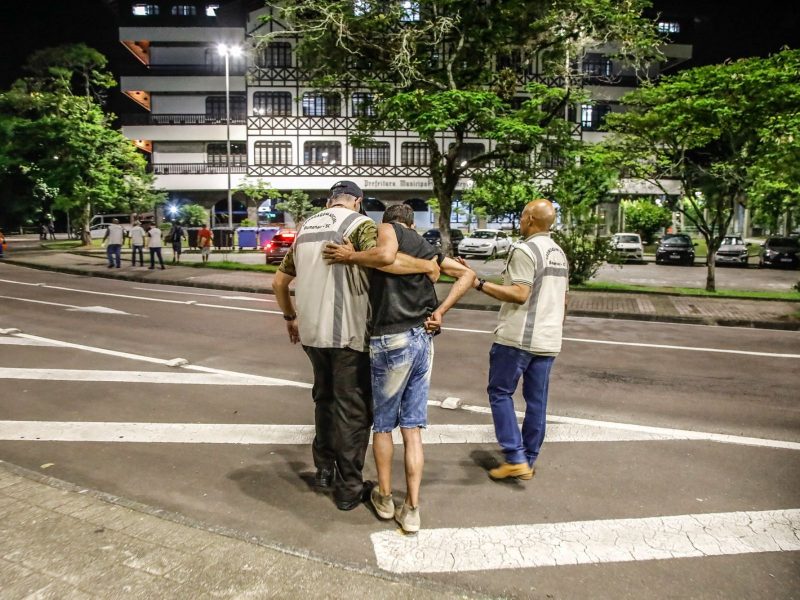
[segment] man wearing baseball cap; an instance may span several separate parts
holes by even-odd
[[[354,510],[369,494],[372,485],[364,484],[362,474],[372,421],[372,407],[369,350],[369,269],[357,265],[327,264],[322,255],[325,244],[349,239],[356,250],[367,250],[377,245],[378,235],[376,223],[360,212],[364,194],[357,184],[343,179],[331,187],[326,209],[308,218],[300,228],[293,247],[285,257],[273,281],[273,290],[286,322],[289,338],[292,343],[300,342],[312,365],[314,376],[312,395],[315,405],[315,434],[312,451],[316,472],[314,482],[318,489],[333,488],[334,501],[340,510]],[[374,262],[373,266],[401,274],[422,273],[438,278],[439,270],[437,262],[387,253]],[[294,303],[288,289],[295,280]]]

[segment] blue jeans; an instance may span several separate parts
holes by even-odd
[[[107,247],[107,254],[108,262],[110,267],[121,267],[121,244],[109,244]]]
[[[423,327],[416,327],[408,331],[397,334],[375,336],[370,339],[370,352],[374,414],[373,430],[377,433],[390,432],[397,427],[406,428],[427,427],[427,404],[433,355],[433,347],[432,338]]]
[[[545,435],[548,388],[550,371],[556,357],[540,356],[515,348],[495,343],[491,347],[488,391],[496,436],[508,463],[519,464],[527,462],[531,465],[536,461]],[[523,380],[523,395],[526,405],[525,415],[521,432],[517,420],[512,397],[516,389],[521,376]]]
[[[163,269],[164,265],[162,255],[162,247],[149,247],[150,255],[150,269],[153,269],[155,265],[155,257],[157,257],[161,268]]]
[[[139,262],[142,267],[144,263],[143,260],[143,246],[139,245],[132,245],[132,265],[134,265],[135,267],[137,254],[138,252]]]

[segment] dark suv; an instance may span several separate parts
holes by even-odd
[[[764,267],[768,266],[779,267],[797,268],[800,262],[800,243],[797,238],[789,237],[770,237],[762,244],[762,248],[759,261],[759,266]]]
[[[430,229],[423,233],[422,237],[432,245],[437,248],[441,248],[441,235],[439,229]],[[451,251],[453,256],[459,256],[458,247],[460,243],[464,238],[463,232],[457,229],[451,229],[450,233],[451,241]]]
[[[675,263],[693,266],[695,258],[695,245],[688,234],[667,234],[660,240],[656,249],[656,256],[655,260],[656,264]]]

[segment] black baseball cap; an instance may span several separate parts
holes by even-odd
[[[348,180],[342,180],[335,183],[330,189],[329,197],[339,194],[348,194],[357,198],[363,198],[363,193],[360,187],[355,182]]]

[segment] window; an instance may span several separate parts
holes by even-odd
[[[419,1],[409,0],[402,0],[401,3],[402,14],[401,21],[406,22],[415,22],[420,20],[420,5]]]
[[[216,17],[217,15],[217,11],[220,7],[220,5],[218,4],[208,4],[205,8],[206,16],[209,17]]]
[[[304,164],[309,165],[332,165],[341,164],[341,144],[338,142],[305,142],[304,147]]]
[[[582,63],[582,69],[583,73],[590,76],[603,77],[610,77],[612,73],[612,64],[610,59],[600,54],[587,54]]]
[[[598,104],[594,105],[584,104],[581,107],[581,127],[588,130],[594,130],[599,129],[604,122],[605,116],[610,110],[610,106],[606,104]]]
[[[209,143],[207,146],[207,164],[214,166],[226,166],[227,160],[227,142]],[[246,166],[247,162],[246,149],[246,144],[243,142],[231,142],[231,166]]]
[[[290,43],[286,42],[271,42],[261,50],[261,65],[267,67],[288,67],[292,66],[292,47]]]
[[[401,166],[426,166],[430,165],[431,155],[430,149],[427,143],[419,142],[404,142],[401,146]]]
[[[377,142],[365,147],[357,148],[353,148],[353,165],[382,166],[386,166],[390,164],[390,144],[387,142]]]
[[[224,122],[226,117],[226,96],[210,96],[206,98],[206,118],[219,121]],[[236,119],[243,120],[246,114],[246,97],[239,95],[230,95],[230,116],[232,120]]]
[[[184,4],[182,5],[172,5],[171,10],[171,14],[174,16],[196,16],[197,8],[193,5],[188,5]]]
[[[254,163],[257,165],[292,165],[292,146],[291,142],[283,141],[260,141],[255,143],[254,150]]]
[[[361,117],[368,116],[374,116],[375,114],[373,102],[373,94],[364,92],[354,92],[351,97],[351,103],[352,115]]]
[[[459,148],[456,161],[459,166],[464,162],[468,161],[485,152],[485,146],[481,143],[462,143]],[[450,144],[451,149],[453,144]]]
[[[340,100],[338,95],[312,92],[308,92],[303,94],[302,103],[302,112],[303,116],[340,116]]]
[[[288,116],[292,114],[292,108],[291,104],[292,98],[290,92],[255,92],[253,96],[253,114],[259,116],[265,115],[270,116]]]
[[[660,33],[680,33],[681,29],[680,27],[680,23],[672,21],[662,21],[657,23],[657,28]]]
[[[134,4],[132,7],[132,14],[135,16],[154,16],[159,14],[159,6],[154,4]]]

